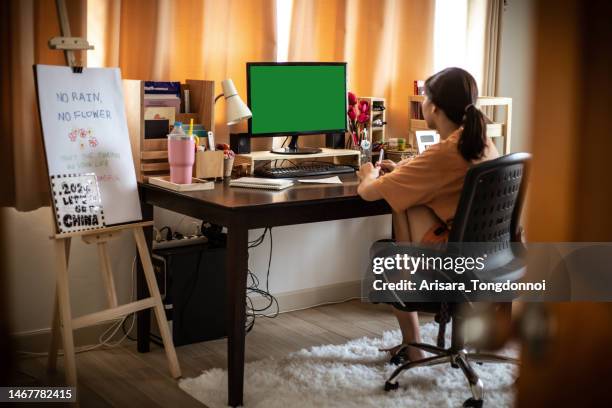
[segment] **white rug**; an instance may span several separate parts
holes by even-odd
[[[321,407],[371,407],[375,408],[392,407],[460,407],[465,400],[471,396],[467,382],[460,369],[453,369],[447,364],[431,367],[416,368],[403,373],[399,377],[400,388],[394,391],[384,392],[383,387],[385,380],[394,370],[394,366],[387,363],[389,356],[377,349],[398,344],[402,341],[399,331],[384,332],[382,338],[360,338],[341,345],[330,345],[318,346],[296,352],[281,360],[267,359],[245,364],[244,407],[268,408]],[[514,393],[513,384],[516,377],[516,368],[507,364],[473,364],[485,387],[485,407],[509,407],[513,405]],[[211,408],[224,407],[227,401],[227,372],[221,369],[211,369],[203,372],[199,377],[182,380],[179,385],[184,391]],[[421,326],[423,342],[434,344],[438,326],[434,322]],[[516,355],[516,351],[507,349],[501,354]]]

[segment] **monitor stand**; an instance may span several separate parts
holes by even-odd
[[[292,135],[290,143],[287,147],[272,149],[271,152],[276,154],[297,155],[304,155],[321,153],[323,151],[319,148],[307,147],[297,147],[298,135]]]

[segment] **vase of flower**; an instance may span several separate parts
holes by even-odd
[[[224,177],[226,178],[231,176],[235,157],[235,153],[230,149],[229,145],[225,144],[218,144],[215,146],[217,150],[222,150],[224,159]]]
[[[367,129],[366,131],[367,124],[370,119],[370,103],[365,100],[359,100],[353,92],[348,92],[348,100],[349,106],[347,112],[349,129],[351,136],[351,144],[354,149],[361,149],[361,142],[364,140],[368,140]]]
[[[349,107],[347,111],[349,129],[351,137],[350,139],[351,147],[356,150],[360,150],[360,164],[364,164],[366,162],[371,160],[371,143],[368,137],[366,126],[370,118],[370,103],[366,100],[359,100],[355,94],[349,91],[348,96],[348,101]]]

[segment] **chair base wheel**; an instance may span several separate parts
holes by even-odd
[[[390,360],[390,364],[397,366],[403,364],[404,360],[404,359],[401,355],[397,354],[397,355],[392,356]]]
[[[399,384],[398,382],[392,383],[386,380],[384,388],[385,391],[396,390],[399,388]]]
[[[469,398],[463,403],[463,407],[480,408],[484,407],[483,406],[483,399],[477,400],[473,398]]]

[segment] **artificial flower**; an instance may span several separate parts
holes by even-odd
[[[366,101],[360,101],[359,106],[359,110],[364,113],[370,112],[369,111],[369,103]]]
[[[352,108],[348,110],[348,116],[352,122],[353,121],[356,119],[357,115],[354,109]]]

